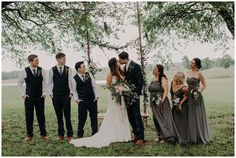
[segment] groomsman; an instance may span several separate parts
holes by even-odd
[[[58,127],[58,140],[64,140],[64,136],[65,132],[64,127],[63,116],[64,114],[66,124],[67,134],[67,141],[71,140],[73,136],[73,129],[71,123],[71,104],[72,90],[71,86],[72,74],[72,69],[65,65],[66,61],[66,57],[64,53],[59,53],[57,54],[56,55],[57,65],[53,67],[49,70],[49,80],[48,78],[49,85],[49,89],[50,95],[52,99],[53,104],[57,119]]]
[[[75,63],[75,68],[77,72],[77,73],[72,81],[73,87],[73,96],[78,105],[78,129],[77,134],[78,138],[82,138],[84,133],[84,127],[87,117],[87,110],[89,113],[92,130],[92,135],[93,135],[98,132],[97,115],[97,103],[98,97],[96,91],[96,83],[93,77],[87,72],[86,71],[85,65],[83,61],[82,61]]]
[[[27,136],[24,141],[31,141],[33,138],[34,133],[33,132],[34,109],[35,108],[37,118],[41,136],[44,141],[48,140],[45,123],[45,117],[44,108],[46,92],[45,89],[46,85],[45,76],[45,72],[42,68],[38,66],[39,64],[39,60],[37,56],[37,55],[32,54],[28,56],[28,62],[31,64],[23,70],[21,71],[18,82],[22,98],[24,99],[25,113],[26,122]],[[22,85],[25,83],[26,87]]]

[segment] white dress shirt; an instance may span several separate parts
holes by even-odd
[[[25,96],[26,94],[26,88],[25,84],[24,86],[25,80],[27,77],[27,75],[25,70],[26,69],[22,70],[19,76],[18,83],[19,91],[21,95],[21,96]],[[46,95],[46,74],[44,69],[42,67],[42,74],[43,78],[42,85],[42,95]],[[33,75],[34,74],[33,69],[37,70],[35,71],[36,75],[38,72],[38,68],[36,68],[38,67],[34,68],[30,66],[29,67],[31,71]]]
[[[78,97],[78,93],[76,88],[77,86],[77,84],[74,78],[72,80],[72,85],[73,89],[72,87],[73,91],[72,89],[73,93],[73,96],[74,100],[78,100],[79,98]],[[95,100],[98,96],[96,90],[96,82],[93,76],[89,73],[89,77],[90,76],[93,89],[95,97]],[[81,79],[83,82],[83,76],[82,78],[83,74],[78,73],[75,75],[78,75]]]
[[[52,67],[49,71],[48,82],[48,91],[49,95],[53,96],[53,85],[54,87],[53,78],[53,72]],[[72,74],[72,70],[69,66],[68,75],[68,83],[70,91],[71,95],[72,93],[72,77],[73,79]],[[64,67],[64,65],[62,66],[56,65],[59,73],[60,73],[60,68],[58,67],[62,67],[62,73],[63,73],[65,65]]]

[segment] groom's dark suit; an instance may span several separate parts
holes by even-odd
[[[140,112],[140,98],[138,98],[136,102],[135,102],[127,108],[128,116],[130,124],[131,124],[134,135],[139,139],[144,140],[144,129],[142,120]],[[134,91],[140,96],[142,94],[143,82],[143,74],[142,76],[140,65],[132,61],[131,61],[127,69],[129,70],[126,70],[126,65],[124,68],[125,80],[132,84],[136,87]]]

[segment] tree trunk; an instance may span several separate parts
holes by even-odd
[[[82,3],[84,4],[84,8],[85,18],[85,22],[86,32],[87,46],[87,54],[88,60],[88,64],[89,66],[91,62],[90,53],[90,47],[89,42],[90,40],[89,39],[88,24],[88,17],[87,6],[87,2]]]
[[[138,25],[139,41],[140,54],[141,60],[141,66],[143,73],[142,71],[143,75],[143,79],[145,83],[144,82],[143,90],[144,102],[143,100],[144,106],[144,113],[146,113],[147,107],[146,102],[147,98],[146,98],[147,96],[145,95],[146,93],[147,88],[146,81],[145,65],[144,60],[144,56],[142,46],[142,42],[141,38],[142,40],[141,33],[141,24],[140,15],[139,2],[135,3],[138,5],[136,5],[137,7],[137,11]]]
[[[210,2],[211,5],[218,11],[219,15],[223,18],[225,22],[227,27],[231,33],[234,39],[234,14],[233,12],[232,16],[229,11],[225,6],[225,2]],[[233,11],[234,12],[234,8]]]

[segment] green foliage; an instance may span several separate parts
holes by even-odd
[[[230,66],[230,64],[231,66],[234,62],[231,56],[227,54],[225,54],[221,60],[220,65],[224,67],[225,68],[229,68]]]
[[[212,68],[212,61],[208,58],[210,57],[207,57],[201,60],[202,65],[202,69],[208,69]]]
[[[226,36],[226,32],[221,29],[226,22],[218,12],[218,10],[208,2],[148,2],[145,6],[145,10],[143,26],[145,31],[148,35],[151,43],[158,39],[160,35],[168,35],[172,30],[176,33],[179,39],[184,39],[199,40],[203,42],[219,40],[224,36]],[[224,8],[230,11],[232,10],[230,2],[220,3],[219,6],[224,6]],[[230,24],[234,26],[234,23]],[[229,14],[232,16],[234,14]]]
[[[182,63],[184,67],[188,69],[190,66],[190,62],[188,58],[189,57],[185,55],[182,59]]]
[[[153,49],[157,52],[158,56],[162,55],[162,58],[168,58],[168,55],[173,52],[177,52],[180,47],[186,47],[189,42],[214,43],[216,44],[216,50],[224,52],[228,49],[229,42],[234,36],[234,2],[167,2],[144,2],[143,5],[142,23],[143,27],[143,34],[147,40],[147,44]],[[229,36],[228,30],[232,33]]]
[[[104,43],[104,37],[108,36],[111,38],[115,38],[119,30],[119,27],[113,27],[123,23],[123,18],[122,14],[126,13],[125,6],[119,3],[87,2],[87,24],[85,18],[84,2],[12,2],[2,9],[2,39],[3,57],[10,57],[14,59],[19,67],[26,65],[26,58],[29,53],[28,50],[35,49],[41,49],[45,51],[49,54],[54,54],[61,50],[64,46],[73,48],[77,51],[83,53],[85,50],[85,46],[87,41],[86,30],[86,24],[88,27],[90,45],[98,45]],[[104,26],[105,18],[113,18],[113,21],[106,22],[106,27]]]
[[[107,147],[99,149],[81,147],[81,148],[74,147],[66,142],[59,142],[56,140],[57,136],[57,127],[56,116],[53,108],[51,99],[46,98],[45,115],[46,113],[46,124],[49,135],[49,142],[45,143],[40,139],[38,126],[36,118],[34,122],[34,130],[35,136],[32,142],[27,143],[23,142],[24,137],[26,134],[25,129],[23,100],[16,91],[17,87],[13,86],[2,86],[2,155],[5,156],[234,156],[234,89],[232,85],[234,84],[233,73],[233,66],[229,69],[217,68],[210,69],[204,71],[207,83],[207,87],[203,94],[210,128],[212,136],[212,142],[208,145],[192,145],[186,146],[166,144],[159,144],[153,141],[156,137],[150,107],[147,112],[151,115],[148,119],[148,126],[145,130],[145,137],[147,140],[147,144],[141,147],[137,146],[132,143],[114,143]],[[107,95],[108,90],[104,90],[102,87],[98,86],[98,92],[100,96],[98,110],[105,113],[107,105]],[[77,106],[72,100],[72,124],[74,128],[74,133],[76,133],[77,121]],[[85,128],[85,136],[91,136],[91,128],[88,118]],[[170,79],[174,72],[170,71],[167,71],[168,78]],[[230,78],[221,78],[223,73],[224,76],[230,76]],[[101,124],[101,120],[99,120],[99,127]]]
[[[14,79],[18,79],[20,71],[19,73],[19,71],[5,72],[3,70],[2,75],[2,80]]]

